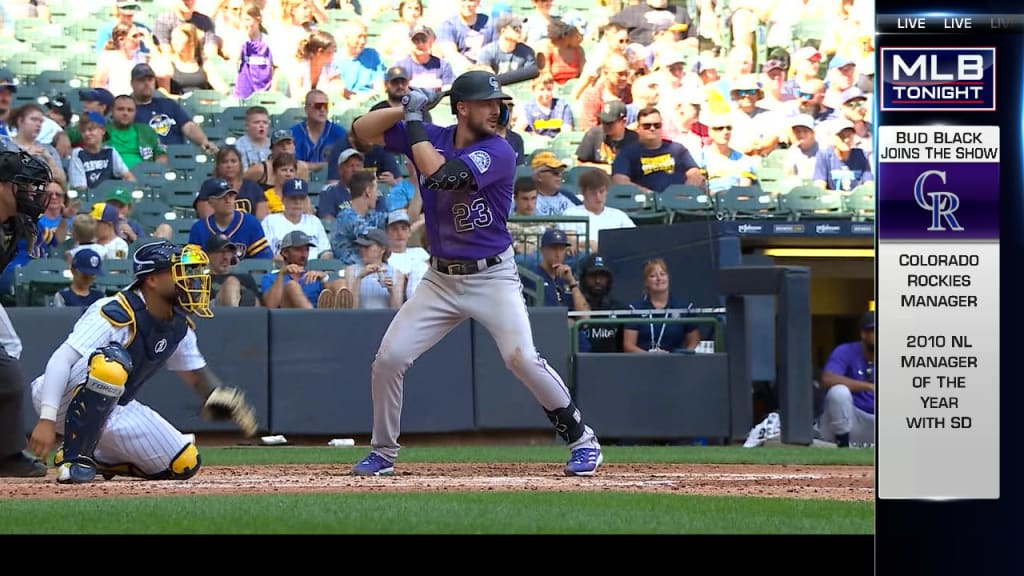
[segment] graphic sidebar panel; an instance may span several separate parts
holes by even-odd
[[[912,47],[880,47],[879,106],[885,124],[878,127],[877,167],[878,365],[878,497],[884,499],[994,499],[999,497],[999,386],[1000,126],[978,122],[996,109],[997,50],[989,46],[928,46],[929,34],[920,34]],[[930,112],[943,112],[940,124]]]

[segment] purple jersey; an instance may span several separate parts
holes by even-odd
[[[421,182],[420,190],[423,200],[423,208],[431,253],[439,258],[473,260],[495,256],[508,248],[513,240],[507,226],[507,218],[511,211],[516,160],[515,152],[503,137],[491,136],[479,141],[464,149],[454,149],[455,126],[441,127],[424,122],[428,137],[435,148],[446,160],[458,158],[468,166],[476,183],[476,190],[469,193],[451,193],[428,190]],[[400,122],[384,133],[385,146],[389,151],[413,158],[404,123]]]
[[[857,341],[839,345],[834,350],[825,365],[824,370],[849,378],[874,384],[874,368],[873,363],[869,363],[864,355],[861,342]],[[852,392],[853,402],[855,407],[870,414],[874,414],[874,391]]]
[[[257,92],[263,92],[272,88],[273,70],[274,64],[270,48],[262,36],[255,40],[249,40],[242,46],[238,72],[234,94],[237,98],[247,98]]]

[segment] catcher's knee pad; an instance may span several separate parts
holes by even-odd
[[[201,466],[201,457],[195,444],[189,443],[173,458],[167,471],[167,479],[182,480],[190,478],[198,472]]]
[[[66,462],[74,462],[81,457],[91,458],[99,439],[102,428],[124,391],[131,369],[131,360],[129,354],[118,344],[113,343],[100,348],[89,357],[88,372],[85,383],[77,387],[66,414],[62,460]]]
[[[557,433],[569,444],[573,443],[583,436],[585,430],[579,411],[571,401],[567,407],[554,410],[545,410],[547,416],[554,426]]]

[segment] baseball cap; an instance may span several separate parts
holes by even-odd
[[[124,205],[133,205],[133,200],[131,192],[127,188],[117,187],[109,193],[106,199],[107,202],[117,202]]]
[[[842,68],[849,65],[856,65],[856,61],[850,58],[843,55],[836,55],[830,60],[828,68],[830,70]]]
[[[813,62],[817,62],[821,60],[822,54],[812,46],[804,46],[796,51],[793,56],[793,60],[808,60]]]
[[[542,151],[535,154],[531,162],[531,168],[535,171],[542,171],[548,169],[564,169],[567,165],[559,160],[551,151]]]
[[[360,159],[365,161],[364,155],[354,148],[349,148],[342,151],[339,156],[337,164],[339,166],[343,164],[348,160],[353,157],[357,157]]]
[[[796,127],[801,126],[813,129],[815,125],[813,118],[808,114],[800,114],[793,117],[790,122],[790,127]]]
[[[762,72],[766,73],[766,74],[774,70],[780,70],[785,71],[786,67],[783,61],[779,59],[768,59],[762,67]]]
[[[202,200],[206,200],[220,198],[231,192],[237,192],[226,180],[219,178],[210,178],[203,182],[198,194],[197,199]]]
[[[544,247],[558,245],[568,245],[569,243],[566,234],[563,230],[556,228],[548,228],[544,233],[541,240],[541,247]]]
[[[869,311],[862,314],[861,318],[860,323],[862,329],[875,329],[875,311]]]
[[[627,109],[625,104],[622,101],[616,100],[604,102],[598,116],[599,121],[603,123],[610,123],[627,117]]]
[[[93,111],[89,111],[81,115],[79,121],[79,128],[82,129],[84,124],[90,124],[88,123],[96,124],[100,126],[105,126],[106,122],[105,117],[100,113]]]
[[[389,225],[393,223],[402,222],[411,223],[411,221],[406,210],[404,209],[397,209],[399,210],[394,210],[388,213],[387,220],[387,224]]]
[[[115,224],[121,220],[120,212],[117,207],[112,204],[108,204],[105,202],[100,202],[93,205],[90,216],[100,222],[105,222]]]
[[[849,88],[840,93],[838,101],[844,104],[852,100],[859,99],[866,99],[867,97],[861,89],[856,86]]]
[[[273,132],[271,136],[271,146],[274,146],[280,142],[288,140],[295,140],[290,130],[285,129],[281,129]]]
[[[316,244],[311,237],[301,230],[293,230],[285,235],[281,240],[280,249],[284,249],[293,247],[312,246],[316,246]]]
[[[113,105],[114,97],[110,91],[104,88],[91,88],[78,91],[80,101],[87,102],[99,102],[109,109]]]
[[[410,76],[407,70],[400,66],[393,66],[387,70],[385,81],[390,83],[392,80],[401,79],[409,80]]]
[[[286,181],[282,184],[283,196],[287,197],[308,196],[309,186],[305,180],[298,178],[293,178]]]
[[[72,260],[71,269],[87,275],[96,276],[105,275],[102,266],[102,258],[97,252],[89,248],[83,248],[76,252]]]
[[[499,32],[506,27],[510,26],[522,28],[523,23],[523,19],[507,11],[497,18],[494,29]]]
[[[143,63],[139,63],[132,68],[131,73],[131,80],[134,81],[156,76],[154,71],[149,64]]]
[[[218,252],[225,249],[237,250],[238,245],[233,242],[224,234],[217,234],[209,237],[205,244],[204,249],[208,253]]]
[[[409,34],[410,40],[418,35],[426,35],[429,37],[433,37],[434,33],[432,29],[427,25],[419,24],[411,28]]]
[[[361,246],[370,246],[374,244],[378,244],[385,248],[389,247],[389,239],[386,233],[382,230],[378,228],[372,228],[367,232],[360,235],[355,241],[355,243]]]
[[[17,82],[13,74],[5,69],[0,71],[0,88],[5,88],[9,90],[13,93],[17,93]]]
[[[754,90],[761,91],[762,88],[756,77],[752,74],[746,74],[737,79],[730,88],[730,92],[734,92],[744,90]]]
[[[833,122],[830,128],[830,133],[837,135],[847,129],[851,129],[851,130],[855,128],[854,124],[848,120],[844,119],[840,119]]]
[[[116,6],[120,10],[124,12],[135,12],[141,10],[140,2],[137,0],[117,0]]]

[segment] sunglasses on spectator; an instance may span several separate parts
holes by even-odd
[[[736,93],[738,97],[752,97],[757,96],[758,90],[752,89],[745,89],[741,90],[737,90]]]
[[[656,130],[662,128],[662,122],[656,122],[654,123],[640,123],[639,126],[644,129],[649,130]]]
[[[802,99],[808,100],[813,98],[817,95],[815,93],[805,92],[802,91],[797,93],[798,97]]]
[[[725,130],[732,131],[733,127],[730,125],[726,125],[722,126],[717,126],[711,127],[711,130],[717,131],[721,131]]]
[[[317,110],[321,110],[321,111],[330,109],[329,108],[329,103],[327,102],[319,102],[315,103],[312,103],[311,105],[313,109]]]

